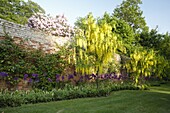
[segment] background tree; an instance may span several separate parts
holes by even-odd
[[[0,18],[10,21],[20,24],[24,24],[23,25],[27,23],[28,19],[29,18],[35,13],[41,12],[39,13],[45,13],[44,9],[42,8],[36,3],[30,0],[27,1],[29,2],[25,2],[24,0],[1,0],[0,7]]]
[[[169,33],[165,33],[167,34],[163,35],[162,39],[160,43],[160,46],[158,48],[162,56],[163,55],[166,59],[170,60],[170,34]]]
[[[133,44],[135,43],[135,35],[132,28],[123,20],[121,20],[113,16],[111,16],[107,13],[105,12],[104,16],[98,19],[98,22],[99,24],[107,22],[105,23],[108,23],[111,27],[112,25],[112,32],[116,34],[118,38],[119,41],[120,39],[123,43],[123,46],[126,48],[127,52],[126,54],[130,54],[130,50],[131,52],[133,48]],[[120,49],[119,47],[118,49]]]
[[[146,48],[151,48],[157,50],[158,50],[161,45],[160,45],[161,43],[164,39],[164,35],[158,33],[157,29],[153,29],[150,31],[144,31],[140,33],[140,40],[139,41],[140,45]]]
[[[139,5],[143,3],[142,2],[141,0],[125,0],[127,1],[123,1],[121,5],[119,5],[115,10],[114,8],[113,15],[114,16],[118,18],[118,19],[123,20],[129,24],[133,29],[134,32],[146,30],[148,29],[146,25],[146,23],[144,17],[142,16],[143,12],[140,9]]]
[[[170,59],[170,48],[169,50],[170,42],[170,37],[169,33],[163,34],[158,33],[157,29],[153,29],[150,31],[145,31],[140,34],[140,39],[139,41],[140,45],[144,47],[149,49],[153,49],[159,53],[159,54],[163,56],[167,59]]]

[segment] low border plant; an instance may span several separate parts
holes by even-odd
[[[19,91],[17,90],[12,92],[7,90],[1,90],[0,93],[0,107],[13,107],[20,106],[23,104],[33,104],[42,102],[46,102],[64,100],[73,99],[77,98],[94,97],[108,96],[112,91],[125,90],[132,90],[147,89],[147,87],[143,88],[144,87],[138,87],[134,86],[129,83],[118,84],[114,83],[110,84],[101,83],[100,87],[97,90],[95,84],[90,83],[88,84],[77,86],[75,86],[68,84],[62,89],[54,89],[50,91],[46,91],[38,89],[31,90],[25,91]]]

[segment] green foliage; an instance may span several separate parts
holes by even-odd
[[[18,95],[17,96],[17,92],[15,93],[9,93],[5,92],[4,94],[4,92],[0,92],[0,107],[8,107],[6,106],[14,107],[21,106],[22,102],[22,97]]]
[[[122,4],[115,9],[114,8],[113,15],[114,16],[118,18],[118,19],[123,20],[129,24],[133,29],[134,32],[136,33],[138,31],[148,30],[144,17],[142,17],[143,12],[140,9],[139,5],[143,3],[142,2],[141,0],[126,0],[122,2]]]
[[[23,25],[27,23],[29,17],[30,17],[35,13],[39,13],[37,12],[44,13],[46,12],[36,3],[30,0],[29,0],[26,2],[23,0],[1,0],[0,9],[0,18],[10,21],[20,24],[24,24]]]
[[[170,47],[169,49],[170,45],[170,34],[169,33],[165,33],[167,34],[162,35],[161,39],[162,39],[159,46],[158,45],[157,50],[159,50],[161,55],[163,55],[166,59],[170,60]],[[159,35],[159,34],[158,33],[158,35]]]
[[[161,34],[160,35],[156,29],[152,29],[151,31],[145,31],[141,32],[140,36],[140,40],[139,41],[140,45],[146,48],[151,48],[157,50],[159,50],[159,47],[162,45],[160,45],[163,40],[164,40],[164,36]]]
[[[75,26],[79,28],[79,29],[83,29],[83,30],[87,29],[87,26],[82,22],[86,21],[87,18],[85,17],[79,17],[75,23]]]

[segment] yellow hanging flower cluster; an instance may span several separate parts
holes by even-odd
[[[135,82],[137,85],[139,77],[143,76],[146,77],[151,75],[151,72],[152,74],[155,70],[154,68],[157,63],[155,56],[155,54],[153,50],[148,51],[146,50],[141,50],[143,51],[136,49],[133,54],[130,55],[131,60],[129,61],[131,62],[126,63],[125,66],[129,72],[135,79]]]
[[[113,33],[112,32],[112,27],[106,23],[105,23],[101,25],[96,24],[95,20],[92,15],[89,15],[87,20],[83,21],[85,22],[83,23],[87,25],[87,29],[83,31],[83,33],[80,32],[75,38],[76,40],[76,46],[75,50],[74,55],[76,59],[76,71],[82,74],[90,74],[94,73],[95,74],[99,74],[103,73],[103,67],[105,66],[112,60],[113,54],[116,50],[118,46],[118,43],[116,35]]]

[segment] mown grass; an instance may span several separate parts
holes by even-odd
[[[94,98],[90,98],[78,99],[61,101],[45,103],[35,104],[22,105],[21,107],[17,107],[11,108],[12,107],[2,108],[0,109],[0,113],[2,112],[7,113],[170,113],[170,84],[162,84],[161,86],[157,86],[153,87],[149,90],[130,90],[118,91],[112,92],[110,96],[106,97]]]

